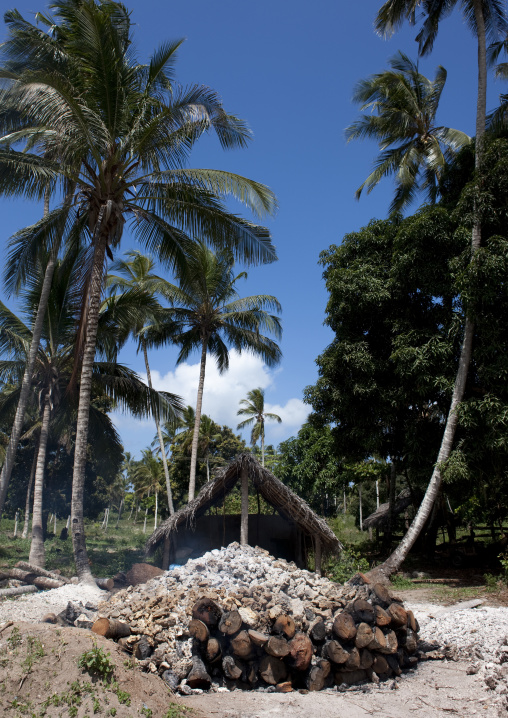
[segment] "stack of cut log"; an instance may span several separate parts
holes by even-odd
[[[192,667],[185,682],[192,688],[209,688],[213,678],[221,675],[245,688],[268,684],[283,692],[292,690],[296,687],[315,691],[331,685],[353,684],[368,680],[376,682],[392,675],[400,675],[403,669],[415,666],[417,661],[418,624],[412,612],[404,608],[401,602],[394,600],[384,586],[377,584],[371,588],[369,600],[358,598],[336,613],[331,626],[320,619],[312,623],[308,632],[297,632],[292,617],[283,613],[275,617],[269,632],[259,632],[246,624],[256,622],[241,609],[223,613],[216,603],[205,598],[194,604],[189,630],[195,641]]]
[[[0,570],[0,579],[5,579],[14,580],[18,585],[0,590],[0,597],[16,596],[21,594],[35,592],[39,589],[48,589],[59,588],[70,581],[58,573],[49,571],[28,563],[21,561],[17,563],[15,568]]]
[[[0,570],[0,580],[6,580],[12,581],[17,585],[6,588],[0,589],[0,598],[5,597],[10,597],[35,592],[39,589],[44,590],[59,588],[64,585],[70,583],[70,579],[63,576],[57,571],[48,571],[42,568],[23,561],[19,561],[14,568],[9,569],[5,568]],[[113,579],[95,579],[97,585],[105,590],[112,590],[114,584]]]
[[[218,601],[205,596],[194,603],[187,633],[193,638],[190,666],[183,684],[190,688],[210,689],[212,683],[245,689],[274,686],[277,691],[286,692],[298,689],[313,691],[335,685],[351,685],[368,680],[375,682],[401,673],[403,669],[414,667],[417,661],[418,624],[413,614],[381,584],[358,588],[358,597],[337,610],[329,621],[318,616],[304,628],[296,622],[290,613],[278,606],[260,614],[247,605],[224,611]],[[138,628],[131,633],[129,625],[113,618],[100,618],[91,630],[105,636],[118,639],[119,644],[142,660],[151,653],[149,646],[158,644],[149,633],[141,636]],[[149,670],[163,672],[167,681],[172,668],[161,651],[160,661],[154,651]],[[164,619],[160,605],[153,605],[153,617],[145,613],[145,626]],[[148,654],[143,652],[143,638],[148,645]]]

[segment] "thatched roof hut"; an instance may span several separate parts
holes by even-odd
[[[194,500],[166,520],[155,530],[146,543],[146,553],[152,553],[166,538],[174,542],[178,529],[189,528],[195,529],[197,520],[210,508],[223,503],[226,495],[232,490],[243,475],[247,474],[255,489],[269,504],[273,506],[281,517],[296,526],[297,530],[307,537],[325,553],[337,553],[342,549],[342,545],[324,520],[317,516],[307,504],[269,471],[261,466],[255,457],[249,453],[243,453],[227,466],[217,472],[215,478],[204,486]]]
[[[363,527],[368,529],[371,528],[381,528],[389,523],[389,501],[380,505],[376,510],[363,521]],[[409,488],[406,488],[397,496],[394,507],[393,514],[398,515],[404,511],[412,502],[412,497]]]

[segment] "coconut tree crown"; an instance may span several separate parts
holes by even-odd
[[[251,438],[251,444],[255,445],[260,438],[261,442],[262,465],[264,466],[264,458],[265,420],[271,420],[281,424],[282,418],[275,413],[265,412],[264,407],[264,390],[259,387],[248,392],[247,398],[240,401],[241,408],[237,411],[237,415],[241,415],[250,417],[237,425],[237,429],[242,429],[248,426],[252,425]]]
[[[420,73],[417,65],[400,51],[390,62],[391,69],[375,75],[359,82],[354,90],[353,101],[359,105],[362,112],[368,110],[370,114],[364,114],[346,129],[347,140],[371,138],[377,141],[381,151],[375,161],[374,170],[356,192],[357,199],[365,188],[369,194],[384,176],[395,175],[396,191],[389,212],[401,211],[412,201],[419,190],[425,190],[432,200],[437,196],[437,184],[447,163],[456,151],[470,142],[470,138],[463,132],[435,124],[437,110],[447,74],[445,69],[439,65],[434,81],[430,80]]]

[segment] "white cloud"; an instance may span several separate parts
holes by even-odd
[[[208,358],[206,368],[203,401],[203,413],[207,414],[220,424],[226,424],[234,428],[238,422],[237,412],[240,400],[253,388],[260,387],[266,390],[272,383],[272,377],[261,359],[249,353],[240,354],[231,350],[229,369],[221,375],[212,359]],[[195,406],[196,402],[199,376],[199,363],[193,364],[185,363],[164,375],[156,371],[152,372],[152,379],[155,389],[170,391],[181,396],[185,404]]]
[[[282,420],[281,424],[267,421],[265,427],[267,439],[273,442],[289,435],[288,430],[292,433],[296,432],[306,420],[309,413],[309,407],[301,400],[296,398],[292,398],[284,405],[265,403],[265,411],[278,415]]]
[[[212,358],[207,360],[203,402],[203,413],[207,414],[218,423],[227,425],[235,430],[239,419],[237,412],[240,400],[246,397],[248,391],[259,386],[265,390],[265,397],[269,398],[271,388],[275,392],[274,381],[277,372],[269,370],[260,358],[248,353],[239,354],[231,350],[229,370],[220,375]],[[152,371],[153,388],[169,391],[181,396],[185,405],[189,404],[194,407],[196,403],[199,374],[199,363],[194,364],[184,363],[163,375],[157,370]],[[306,419],[309,409],[299,398],[291,398],[284,405],[265,403],[266,410],[279,415],[282,419],[282,423],[266,422],[266,443],[277,443],[298,431],[301,425]],[[127,450],[140,455],[141,449],[149,445],[155,434],[155,428],[153,422],[149,420],[138,421],[129,415],[114,413],[113,418]],[[250,434],[248,430],[242,433],[248,442]],[[146,375],[139,374],[146,382]]]

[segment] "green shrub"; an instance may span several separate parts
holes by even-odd
[[[88,651],[86,651],[78,658],[78,666],[93,675],[98,675],[107,681],[111,676],[114,669],[113,663],[111,662],[109,652],[107,653],[94,642],[93,648]]]
[[[370,567],[367,559],[361,556],[360,552],[350,547],[344,549],[338,558],[329,558],[325,565],[325,574],[331,580],[338,583],[344,583],[356,573],[368,571]]]
[[[499,555],[498,557],[501,564],[503,571],[501,578],[505,584],[508,584],[508,552],[505,552],[500,554]]]
[[[169,708],[167,712],[163,718],[185,718],[192,709],[190,709],[184,706],[181,706],[175,703],[171,703]]]
[[[14,649],[21,645],[22,639],[21,633],[18,627],[14,626],[9,637],[7,638],[7,642],[10,648]]]

